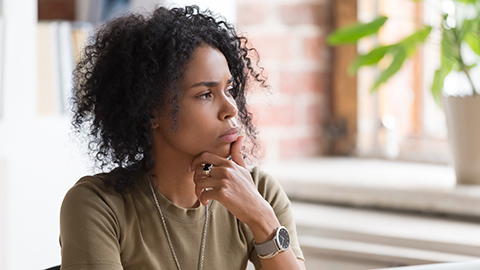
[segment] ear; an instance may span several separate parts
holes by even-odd
[[[150,118],[151,124],[151,130],[154,130],[159,128],[161,124],[161,114],[159,110],[160,109],[154,109],[151,115],[151,120]]]
[[[151,129],[154,130],[160,127],[160,121],[158,116],[157,116],[151,119]]]

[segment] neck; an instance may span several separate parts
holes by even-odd
[[[194,157],[186,156],[176,156],[171,153],[164,153],[167,151],[155,151],[154,148],[155,165],[151,172],[157,177],[153,179],[153,183],[162,194],[175,205],[185,208],[194,208],[199,206],[199,201],[195,194],[195,184],[193,180],[194,173],[189,171],[189,167]]]

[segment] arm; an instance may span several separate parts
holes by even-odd
[[[263,270],[276,269],[306,269],[305,265],[303,260],[297,259],[291,247],[287,250],[279,253],[272,258],[266,259],[261,259],[262,268],[259,268]],[[259,216],[258,221],[254,224],[258,224],[256,228],[255,225],[249,225],[252,232],[257,243],[262,243],[271,240],[275,235],[276,230],[280,225],[276,216],[275,213],[270,213],[269,215]],[[267,228],[274,228],[269,234]]]
[[[118,270],[123,269],[120,260],[120,248],[118,238],[118,221],[113,209],[109,206],[114,198],[105,198],[101,189],[102,183],[97,179],[89,177],[81,179],[65,196],[61,209],[60,218],[60,238],[62,258],[62,269],[67,269],[71,270],[80,269],[97,269]],[[95,181],[99,181],[98,185],[94,185]]]
[[[247,224],[252,232],[255,242],[262,243],[272,239],[277,228],[281,225],[270,203],[265,200],[257,189],[250,173],[247,169],[240,152],[243,137],[239,137],[237,141],[232,144],[231,151],[232,160],[220,157],[210,153],[203,153],[193,160],[191,168],[195,168],[195,173],[194,180],[196,184],[196,194],[200,201],[205,205],[212,199],[216,200],[224,206],[243,223]],[[266,270],[273,269],[279,270],[284,269],[305,269],[303,261],[296,258],[294,253],[290,247],[287,251],[278,254],[271,259],[261,259],[262,269]],[[210,177],[206,177],[202,172],[203,166],[206,162],[215,165],[211,168]]]

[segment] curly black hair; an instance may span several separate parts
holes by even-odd
[[[237,103],[239,119],[251,143],[250,155],[255,155],[257,131],[252,122],[252,115],[247,109],[245,92],[248,84],[255,82],[267,88],[263,68],[258,66],[258,53],[248,45],[248,39],[237,34],[233,26],[209,11],[202,11],[196,6],[188,6],[184,8],[158,8],[149,16],[138,14],[128,14],[108,22],[98,29],[85,48],[83,56],[77,64],[74,72],[73,103],[73,118],[72,123],[77,133],[87,129],[90,137],[89,150],[95,154],[95,159],[101,169],[116,167],[114,179],[105,184],[114,186],[117,192],[121,192],[135,183],[134,173],[143,172],[147,173],[153,168],[155,161],[152,155],[152,120],[157,112],[164,110],[168,104],[173,104],[172,120],[174,124],[179,108],[177,104],[180,96],[179,81],[196,48],[205,45],[215,48],[222,52],[226,59],[233,78],[233,89],[232,94]],[[251,61],[257,59],[255,66]]]

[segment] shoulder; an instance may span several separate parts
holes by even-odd
[[[111,209],[119,207],[122,205],[123,195],[115,191],[114,187],[111,186],[107,187],[104,183],[104,179],[109,175],[105,174],[100,174],[92,176],[86,176],[77,181],[75,185],[68,191],[64,198],[62,205],[62,212],[84,212],[88,209],[91,209],[95,211],[104,211],[107,209]]]
[[[274,209],[276,213],[280,212],[287,208],[291,204],[288,198],[280,184],[273,176],[264,171],[259,167],[255,167],[251,169],[251,174],[254,181],[260,194],[271,204]]]
[[[72,188],[66,193],[66,198],[73,197],[85,197],[83,196],[89,197],[93,196],[112,197],[120,196],[120,194],[114,190],[113,186],[106,186],[104,181],[108,174],[98,174],[91,176],[85,176],[78,180]]]

